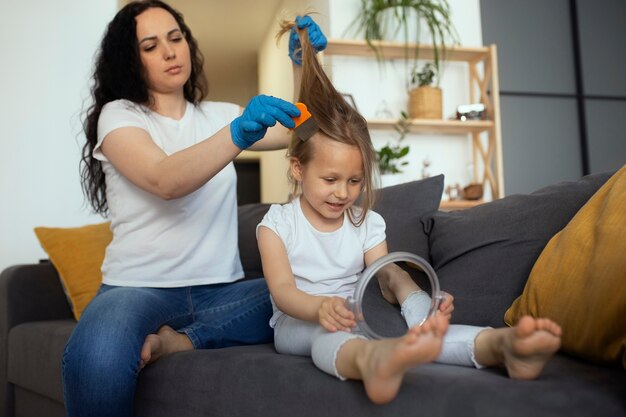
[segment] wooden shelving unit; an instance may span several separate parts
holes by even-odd
[[[470,84],[470,102],[484,104],[486,109],[485,120],[472,121],[411,119],[409,125],[409,132],[419,134],[448,134],[464,136],[471,135],[473,149],[474,175],[473,182],[482,184],[485,188],[489,187],[493,199],[504,197],[499,89],[496,45],[483,47],[456,47],[447,49],[445,60],[467,62]],[[432,59],[434,55],[432,45],[409,45],[408,51],[402,43],[380,41],[375,43],[384,60],[404,59],[407,53],[411,56],[415,48],[419,48],[419,58],[426,60]],[[365,41],[330,39],[324,54],[376,58],[376,54]],[[443,201],[441,208],[450,210],[466,208],[481,204],[483,200],[473,201],[457,201]],[[371,130],[392,130],[398,120],[369,120],[368,124]],[[482,133],[486,133],[486,141],[481,138]]]
[[[442,211],[449,211],[465,209],[471,208],[479,205],[485,202],[484,200],[445,200],[441,202],[439,209]]]
[[[481,133],[493,128],[494,122],[489,120],[471,121],[447,120],[415,119],[411,119],[408,126],[411,133],[461,134],[474,133]],[[368,123],[369,129],[380,130],[393,130],[398,121],[391,120],[369,119]]]

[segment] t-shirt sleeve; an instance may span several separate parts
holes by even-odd
[[[291,205],[285,205],[273,204],[263,218],[257,227],[256,231],[258,239],[258,231],[260,227],[266,227],[278,235],[287,249],[290,247],[292,241],[293,229],[293,212]]]
[[[106,157],[101,150],[101,146],[105,137],[114,130],[124,127],[137,127],[146,130],[146,126],[139,109],[135,107],[130,103],[124,100],[117,100],[108,103],[103,107],[98,120],[97,137],[97,143],[93,151],[93,157],[98,160],[103,161],[108,161]]]
[[[206,101],[202,103],[202,110],[208,114],[212,114],[212,118],[215,122],[218,130],[231,123],[235,118],[239,117],[241,110],[240,106],[236,104],[223,102],[210,102]]]
[[[386,232],[385,234],[386,226],[385,221],[381,215],[371,210],[369,210],[366,216],[364,227],[366,232],[363,249],[364,253],[386,240]]]

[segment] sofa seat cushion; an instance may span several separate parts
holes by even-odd
[[[570,417],[597,415],[623,415],[626,404],[626,373],[613,369],[602,368],[560,355],[551,360],[539,379],[532,381],[511,380],[499,369],[478,370],[473,368],[436,364],[431,364],[416,368],[407,374],[398,397],[387,405],[379,406],[367,401],[362,383],[358,381],[341,381],[316,369],[310,358],[276,354],[272,344],[178,353],[159,360],[141,372],[136,397],[137,415],[154,417],[179,415],[192,416],[271,416],[275,417],[366,416],[499,416],[530,416],[537,417],[563,415]]]
[[[68,319],[64,320],[30,322],[18,325],[10,331],[8,345],[8,382],[58,402],[63,402],[62,379],[61,362],[65,345],[76,324],[75,320]]]
[[[617,416],[626,414],[626,373],[620,370],[600,367],[562,355],[553,358],[539,379],[532,381],[511,380],[499,369],[478,370],[471,368],[437,364],[429,364],[410,371],[406,376],[398,397],[388,405],[378,407],[367,400],[361,381],[341,381],[318,370],[309,358],[277,354],[271,344],[220,349],[183,352],[164,357],[140,372],[136,397],[136,416],[162,417],[179,415],[192,416],[312,416],[415,416],[428,415],[433,417],[453,415],[476,416],[528,416],[539,417],[561,415],[572,417],[595,415]],[[73,320],[37,322],[18,326],[11,331],[9,349],[9,382],[62,404],[61,361],[63,348],[74,326]]]

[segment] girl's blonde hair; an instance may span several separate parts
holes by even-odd
[[[281,21],[281,29],[277,35],[277,39],[293,29],[297,31],[301,43],[302,75],[298,101],[305,104],[319,127],[319,131],[331,139],[345,144],[357,146],[361,153],[364,171],[362,194],[360,202],[361,212],[356,211],[351,207],[348,213],[351,222],[356,226],[360,226],[363,222],[368,211],[374,204],[374,192],[373,187],[376,165],[376,154],[369,133],[366,120],[350,105],[334,87],[319,63],[316,56],[316,52],[310,42],[307,29],[299,29],[294,21]],[[289,145],[287,157],[296,158],[302,165],[306,165],[313,157],[313,141],[300,139],[294,134]],[[298,196],[301,192],[298,182],[293,179],[289,172],[289,178],[292,184],[292,197]]]

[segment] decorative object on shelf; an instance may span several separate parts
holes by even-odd
[[[401,112],[401,117],[393,128],[398,132],[399,136],[395,145],[388,142],[384,147],[376,151],[379,167],[381,177],[387,174],[397,174],[402,173],[401,167],[406,166],[409,161],[401,161],[408,154],[410,149],[409,146],[401,146],[402,141],[408,132],[408,117],[406,112]]]
[[[386,101],[387,100],[382,100],[379,105],[375,113],[375,117],[378,119],[385,120],[392,119],[393,115]]]
[[[468,120],[483,120],[485,115],[485,105],[481,103],[477,103],[473,104],[466,104],[457,106],[456,119],[463,121]]]
[[[440,88],[432,85],[435,79],[437,70],[435,64],[431,62],[427,62],[420,71],[416,65],[411,72],[410,86],[414,86],[409,92],[409,117],[417,119],[442,119],[442,92]]]
[[[425,156],[427,157],[423,159],[422,164],[422,170],[421,175],[422,179],[430,177],[430,173],[428,169],[431,164],[431,160],[430,160],[429,156]]]
[[[476,183],[472,183],[463,188],[461,193],[461,197],[466,200],[480,200],[483,196],[483,185]]]
[[[436,75],[439,75],[440,60],[445,60],[447,45],[459,45],[459,36],[452,22],[450,6],[446,0],[361,0],[361,6],[358,14],[349,26],[348,30],[352,29],[356,35],[363,34],[366,42],[371,47],[380,61],[384,59],[380,49],[374,41],[387,40],[400,34],[404,45],[404,56],[406,61],[412,60],[416,65],[419,55],[419,48],[409,48],[410,43],[420,44],[420,34],[422,27],[427,28],[430,35],[434,54],[433,61],[437,71]],[[437,86],[439,82],[437,78],[436,82]]]
[[[452,201],[461,199],[461,189],[460,184],[456,183],[453,185],[448,185],[445,190],[445,192],[447,195],[449,200]]]

